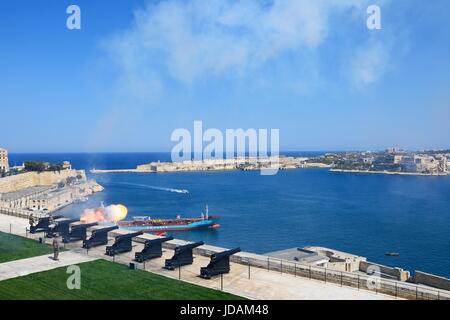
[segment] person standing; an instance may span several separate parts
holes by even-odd
[[[53,240],[52,244],[54,253],[54,257],[52,258],[56,261],[59,261],[59,244],[58,237],[54,237]]]
[[[31,213],[29,217],[29,223],[32,228],[35,224],[35,222],[33,213]]]

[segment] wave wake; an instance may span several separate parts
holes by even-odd
[[[150,189],[154,190],[170,192],[183,194],[187,194],[190,192],[186,189],[182,189],[168,188],[155,186],[142,184],[128,183],[123,183],[117,182],[114,184],[118,184],[132,186],[137,187]]]

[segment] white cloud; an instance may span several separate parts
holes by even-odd
[[[391,55],[389,46],[386,45],[380,42],[372,43],[356,50],[354,56],[349,60],[351,61],[349,67],[350,71],[351,81],[358,87],[371,84],[377,81],[387,70]]]
[[[253,70],[281,57],[285,54],[304,50],[315,51],[327,40],[331,15],[337,12],[357,9],[364,13],[367,0],[297,0],[293,1],[279,0],[266,1],[258,0],[183,0],[168,0],[149,5],[136,12],[133,26],[127,31],[109,38],[105,44],[108,52],[120,69],[122,81],[126,84],[127,90],[133,91],[138,95],[144,95],[149,91],[159,91],[165,81],[176,81],[190,85],[199,79],[215,76],[244,75]],[[386,56],[370,52],[360,52],[352,70],[365,84],[373,81],[380,75],[371,66],[371,61],[378,64],[385,61]]]

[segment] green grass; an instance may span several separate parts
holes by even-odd
[[[68,275],[65,267],[0,282],[0,300],[16,299],[21,300],[118,300],[207,300],[214,299],[229,300],[244,299],[233,295],[153,274],[142,270],[131,270],[126,266],[104,260],[95,261],[79,264],[81,271],[81,290],[69,290],[66,285]]]
[[[22,237],[10,234],[0,232],[0,263],[42,255],[49,254],[53,252],[51,246],[47,245],[40,244],[36,241]]]

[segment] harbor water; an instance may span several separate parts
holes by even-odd
[[[147,215],[156,218],[197,217],[208,204],[210,215],[220,215],[220,229],[172,233],[175,237],[187,240],[202,240],[210,244],[226,247],[240,247],[244,250],[260,253],[294,247],[313,246],[324,246],[364,256],[373,262],[450,277],[450,176],[434,177],[343,173],[331,172],[327,169],[299,169],[280,171],[276,176],[262,176],[256,171],[188,172],[157,174],[125,173],[100,174],[91,176],[105,187],[105,191],[93,196],[85,203],[71,205],[63,209],[62,213],[69,216],[77,216],[86,208],[99,206],[102,202],[106,204],[124,204],[129,208],[129,216]],[[53,162],[70,161],[75,169],[124,169],[157,160],[170,161],[170,153],[125,153],[121,154],[10,154],[10,165],[20,164],[25,160],[42,160]],[[397,257],[385,256],[385,252],[397,252],[401,255]],[[309,153],[296,153],[295,155],[316,155]]]

